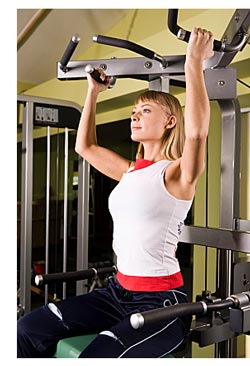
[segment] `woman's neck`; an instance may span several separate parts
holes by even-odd
[[[152,161],[156,163],[158,161],[162,160],[162,157],[160,153],[158,152],[157,154],[149,153],[148,152],[144,150],[144,155],[143,157],[144,159]]]
[[[144,150],[144,159],[155,162],[162,160],[162,157],[160,153],[160,148],[158,145],[157,147],[155,143],[153,145],[149,144],[143,144]]]

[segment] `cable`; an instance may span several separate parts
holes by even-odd
[[[135,9],[131,22],[129,26],[129,27],[126,39],[127,40],[131,39],[130,38],[131,33],[135,23],[136,17],[137,19],[138,9]]]
[[[237,78],[238,83],[239,82],[248,88],[250,88],[250,85],[249,85],[241,80]]]

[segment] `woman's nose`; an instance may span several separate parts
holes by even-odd
[[[139,118],[139,114],[138,113],[134,113],[131,118],[132,121],[137,121]]]

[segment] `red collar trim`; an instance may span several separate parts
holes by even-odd
[[[142,159],[137,159],[135,163],[135,165],[133,171],[145,168],[153,164],[154,164],[154,162],[146,159],[144,159],[140,158]]]

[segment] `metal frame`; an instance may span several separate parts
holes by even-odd
[[[216,228],[212,228],[196,226],[190,226],[184,225],[182,229],[182,233],[180,237],[180,241],[189,244],[196,244],[224,250],[232,250],[237,252],[248,253],[250,252],[250,232],[246,231],[246,232],[242,231],[226,229]]]
[[[231,19],[224,33],[221,38],[222,41],[225,41],[230,44],[235,45],[238,43],[240,38],[244,33],[249,35],[250,13],[250,9],[236,9],[236,10]],[[210,59],[206,61],[206,67],[220,68],[227,67],[236,55],[238,53],[238,49],[233,52],[216,52],[214,56]],[[244,49],[242,47],[240,50]]]
[[[35,111],[34,106],[36,104],[54,107],[68,107],[74,111],[81,113],[81,107],[75,103],[67,101],[21,95],[17,95],[17,102],[24,105],[24,109],[22,125],[22,172],[21,213],[21,230],[20,253],[20,286],[19,290],[20,296],[20,306],[26,314],[31,310],[31,279],[32,257],[32,209],[33,187],[33,131],[34,115]],[[77,261],[77,269],[84,270],[88,268],[88,259],[87,255],[88,251],[88,192],[89,166],[87,162],[80,158],[78,167],[79,173],[78,202],[78,206],[82,210],[78,210]],[[49,194],[50,172],[50,127],[48,124],[47,131],[47,165],[46,182],[47,186],[46,193],[46,222],[45,245],[45,251],[46,265],[45,272],[48,273],[48,265],[49,255],[48,251],[49,241]],[[65,153],[64,192],[64,237],[66,237],[67,231],[67,197],[68,175],[68,127],[65,126]],[[66,271],[67,244],[66,239],[64,239],[64,250],[63,267]],[[45,304],[47,301],[48,293],[48,289],[45,287]],[[85,293],[83,288],[77,288],[78,293]],[[66,297],[66,288],[64,285],[63,296]],[[81,220],[84,216],[84,222]],[[46,123],[42,125],[46,126]]]
[[[165,79],[171,84],[185,87],[185,77],[184,70],[185,56],[164,56],[167,62],[167,66],[164,69],[161,64],[154,60],[149,60],[143,57],[116,59],[89,60],[85,61],[71,61],[68,63],[67,72],[62,71],[58,62],[57,67],[57,78],[60,80],[85,80],[87,77],[87,72],[85,71],[85,67],[90,64],[94,67],[99,67],[105,70],[106,76],[114,76],[117,78],[130,78],[148,81],[150,85],[150,89],[159,90],[167,90],[164,85],[164,89],[159,87],[159,81]],[[207,69],[205,71],[205,80],[208,94],[210,100],[227,99],[232,99],[236,98],[236,74],[235,69],[231,68],[213,70]],[[157,86],[153,86],[155,82]]]

